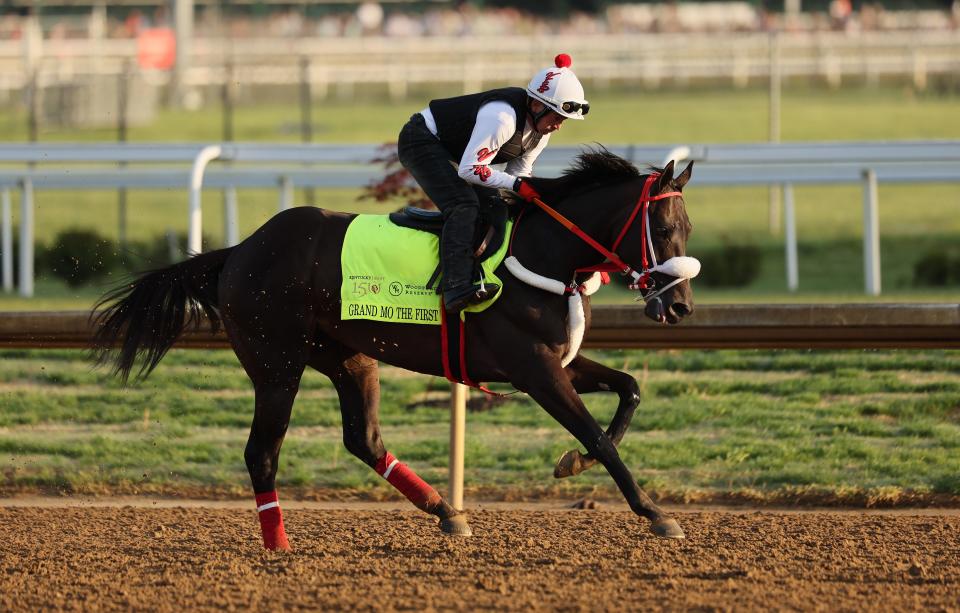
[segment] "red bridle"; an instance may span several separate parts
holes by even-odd
[[[576,270],[575,272],[618,272],[631,275],[634,280],[631,289],[646,289],[651,270],[650,261],[656,266],[656,258],[649,226],[649,206],[651,202],[682,195],[679,191],[661,193],[655,196],[649,196],[652,185],[661,174],[653,173],[646,178],[641,195],[610,249],[605,247],[560,213],[536,197],[531,201],[573,233],[606,257],[607,261],[599,265]],[[642,268],[640,273],[621,259],[615,251],[619,247],[641,210],[643,214],[641,220]]]

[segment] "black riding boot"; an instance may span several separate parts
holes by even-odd
[[[456,313],[471,305],[482,302],[491,296],[497,288],[487,284],[482,290],[480,284],[475,282],[473,278],[475,264],[473,254],[473,240],[478,212],[474,206],[460,206],[448,211],[442,232],[441,243],[443,301],[447,312]]]

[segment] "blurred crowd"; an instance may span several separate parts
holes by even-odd
[[[614,5],[597,14],[573,13],[564,18],[546,18],[511,8],[478,8],[468,3],[414,13],[401,6],[367,0],[358,5],[313,16],[301,10],[280,10],[261,15],[234,12],[228,15],[214,9],[199,7],[195,28],[197,36],[220,36],[228,33],[236,37],[268,36],[273,37],[443,37],[514,35],[587,35],[655,32],[742,32],[775,30],[788,31],[873,31],[915,29],[960,29],[960,0],[953,0],[941,10],[892,11],[884,9],[880,3],[864,3],[855,11],[850,0],[831,0],[828,10],[788,14],[766,11],[761,4],[737,1],[728,2],[637,4]],[[171,26],[170,14],[162,6],[152,11],[132,9],[122,15],[111,14],[94,26],[94,17],[89,13],[40,15],[45,38],[84,38],[95,34],[112,38],[135,38],[145,29]],[[0,17],[0,39],[15,39],[21,36],[27,16],[20,12],[9,12]]]

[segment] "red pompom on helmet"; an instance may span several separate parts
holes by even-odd
[[[569,68],[572,64],[572,59],[570,55],[564,53],[560,53],[555,58],[555,66],[559,68]]]

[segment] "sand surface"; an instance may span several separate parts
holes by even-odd
[[[592,510],[564,510],[531,504],[532,509],[483,507],[470,510],[473,538],[453,538],[440,533],[432,517],[400,506],[331,509],[290,505],[284,514],[293,552],[264,552],[254,510],[194,505],[68,506],[59,505],[0,505],[0,611],[77,610],[144,610],[163,611],[245,609],[272,610],[319,609],[382,610],[439,609],[632,610],[689,609],[960,610],[960,517],[954,512],[798,512],[701,509],[676,513],[688,537],[684,541],[660,540],[647,531],[646,522],[615,506]]]

